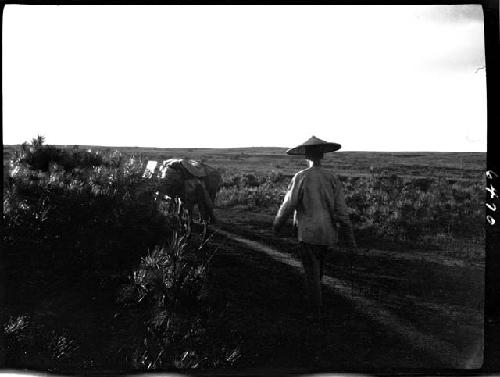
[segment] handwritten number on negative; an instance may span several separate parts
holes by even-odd
[[[490,183],[489,187],[486,187],[486,189],[490,194],[490,199],[494,199],[499,197],[498,196],[495,187]],[[495,178],[498,178],[498,174],[491,170],[487,170],[486,175],[487,179],[492,180]],[[496,204],[492,203],[485,203],[488,209],[494,212],[496,212],[497,206],[496,208]],[[486,218],[488,222],[491,225],[495,225],[496,221],[494,217],[490,215],[487,215]]]
[[[496,189],[491,184],[490,187],[487,187],[486,190],[490,192],[490,197],[491,199],[496,198],[498,198],[498,195],[496,193]]]
[[[489,179],[493,179],[493,175],[496,179],[498,176],[494,171],[490,170],[489,170],[486,173],[486,177]]]

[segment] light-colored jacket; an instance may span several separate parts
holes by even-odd
[[[298,240],[312,245],[327,245],[332,246],[338,244],[338,237],[337,222],[349,246],[356,246],[347,207],[345,202],[342,184],[338,177],[331,172],[320,167],[311,167],[297,173],[292,179],[287,193],[274,221],[275,227],[280,228],[291,214],[294,213],[294,223],[298,228]]]

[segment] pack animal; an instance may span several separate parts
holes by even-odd
[[[197,207],[202,221],[215,223],[216,219],[213,211],[216,195],[220,188],[222,183],[222,178],[219,172],[214,168],[205,164],[193,160],[185,159],[170,159],[161,163],[149,162],[145,172],[146,177],[157,176],[159,181],[158,190],[161,197],[175,198],[179,198],[183,204],[183,208],[187,210],[190,215],[193,215],[195,207]]]

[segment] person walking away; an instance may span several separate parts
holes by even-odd
[[[348,247],[357,248],[344,196],[343,188],[339,178],[332,172],[323,168],[320,163],[325,153],[333,152],[341,148],[340,144],[324,141],[314,136],[302,144],[287,151],[288,155],[304,155],[308,162],[309,167],[295,174],[291,181],[283,202],[275,218],[273,225],[273,230],[276,235],[290,216],[294,213],[294,223],[298,231],[299,251],[305,275],[306,292],[313,315],[318,322],[321,318],[322,302],[321,281],[323,276],[325,256],[329,249],[338,245],[339,237],[337,225],[340,225],[341,236],[344,236]]]

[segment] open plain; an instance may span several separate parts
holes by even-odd
[[[280,237],[271,232],[272,221],[293,174],[307,166],[302,158],[286,156],[284,148],[183,149],[122,148],[78,146],[89,153],[120,154],[122,163],[133,157],[141,161],[186,158],[198,160],[217,168],[222,174],[223,184],[216,201],[217,224],[208,227],[209,240],[206,247],[213,252],[204,278],[203,295],[210,297],[206,307],[214,308],[197,339],[206,351],[172,350],[185,357],[165,359],[165,352],[136,340],[151,333],[134,322],[130,307],[120,305],[116,298],[128,283],[139,262],[151,254],[152,247],[136,240],[151,229],[139,229],[138,223],[107,223],[108,230],[94,232],[91,224],[82,217],[68,244],[104,249],[91,258],[103,258],[86,264],[87,272],[96,262],[101,271],[91,281],[74,271],[60,280],[47,273],[45,285],[36,286],[44,277],[20,271],[24,264],[15,258],[16,249],[28,250],[35,233],[10,233],[11,268],[6,272],[22,286],[9,285],[10,299],[4,329],[10,337],[8,363],[15,367],[26,365],[35,369],[78,370],[91,368],[150,369],[169,367],[236,370],[341,371],[362,371],[419,370],[423,368],[476,368],[481,366],[483,354],[484,272],[484,153],[416,153],[338,152],[327,156],[324,166],[337,172],[343,183],[359,248],[352,253],[341,245],[328,254],[324,284],[325,300],[325,318],[319,329],[308,321],[303,305],[304,288],[293,227],[290,222]],[[50,353],[41,345],[29,347],[23,343],[30,335],[23,321],[35,323],[49,339],[51,330],[56,335]],[[117,248],[122,237],[129,238],[128,251],[119,262],[105,254],[103,239],[114,239],[108,250]],[[39,231],[38,241],[50,252],[50,243],[65,238],[48,229]],[[151,307],[134,307],[137,318],[152,318]],[[196,356],[208,351],[210,340],[223,351],[215,355]],[[16,146],[4,146],[4,167],[14,154]],[[100,202],[96,208],[114,208],[108,202]],[[123,344],[143,344],[129,350]],[[38,355],[30,361],[22,352]],[[97,335],[100,339],[97,345],[92,341]]]

